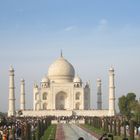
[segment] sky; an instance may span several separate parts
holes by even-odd
[[[11,64],[15,70],[15,80],[16,108],[19,109],[20,83],[21,78],[25,78],[26,90],[26,106],[28,109],[32,108],[33,85],[35,82],[39,84],[43,76],[47,74],[49,65],[60,56],[60,51],[62,48],[64,57],[73,65],[77,74],[82,78],[83,83],[90,80],[92,108],[96,108],[97,96],[96,97],[97,92],[96,79],[101,77],[102,81],[103,107],[108,109],[108,71],[111,65],[115,68],[116,102],[116,108],[117,106],[118,97],[125,95],[129,92],[134,92],[140,99],[140,85],[139,87],[140,79],[140,27],[140,0],[131,1],[133,0],[23,0],[0,0],[0,111],[7,112],[8,108],[8,92],[9,68]]]

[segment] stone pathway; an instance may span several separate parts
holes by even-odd
[[[85,131],[79,127],[73,124],[59,124],[57,128],[56,136],[56,140],[78,140],[79,137],[83,137],[84,139],[85,140],[96,140],[98,139],[94,137],[94,136],[89,133]]]
[[[56,134],[56,138],[54,139],[59,140],[65,140],[65,138],[63,128],[63,124],[59,124],[57,125]]]

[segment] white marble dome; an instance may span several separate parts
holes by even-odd
[[[56,61],[51,64],[48,70],[48,76],[51,81],[56,82],[72,82],[75,75],[75,71],[73,66],[62,56],[61,57],[56,60]]]
[[[76,76],[73,81],[75,83],[81,83],[82,81],[80,77],[78,76]]]
[[[49,81],[48,77],[44,76],[41,81],[41,83],[48,83]]]

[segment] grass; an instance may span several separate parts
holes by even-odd
[[[114,136],[114,140],[121,140],[125,137],[122,136]]]
[[[41,140],[46,140],[55,139],[56,129],[56,125],[52,124],[54,125],[50,125],[46,131],[45,130],[43,137],[42,135]]]
[[[102,135],[106,132],[102,130],[104,129],[100,129],[94,128],[94,127],[87,124],[83,124],[82,126],[88,129],[93,132],[94,132],[99,135],[101,136]],[[114,140],[121,140],[125,137],[122,136],[114,136]],[[137,138],[135,138],[135,140],[140,140]],[[128,138],[129,140],[129,137]]]
[[[121,140],[125,137],[122,136],[114,136],[114,140]],[[139,140],[139,138],[135,138],[134,140]],[[130,137],[126,137],[129,139],[127,140],[130,140]]]
[[[104,129],[98,129],[90,125],[86,124],[82,125],[82,126],[94,132],[99,135],[102,135],[106,132],[102,130]]]

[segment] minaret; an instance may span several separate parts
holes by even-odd
[[[97,79],[97,108],[98,110],[102,110],[102,96],[101,83],[101,79]]]
[[[114,69],[112,66],[109,70],[109,116],[114,116],[115,114],[115,77],[114,79],[115,75],[114,73]]]
[[[21,79],[21,83],[20,96],[20,110],[25,110],[25,83],[24,79]]]
[[[8,114],[9,118],[11,116],[15,116],[16,112],[15,114],[15,92],[14,77],[14,70],[12,66],[11,65],[9,72],[9,103]]]

